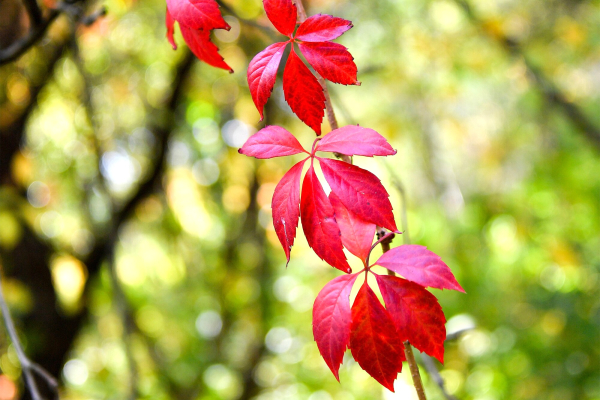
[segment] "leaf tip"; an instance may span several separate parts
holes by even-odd
[[[357,81],[353,84],[356,86],[361,86],[361,82],[359,81]]]
[[[231,68],[229,68],[228,72],[231,74],[235,73],[233,72],[235,71]]]

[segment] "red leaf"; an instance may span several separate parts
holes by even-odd
[[[405,359],[403,344],[399,337],[391,317],[379,301],[373,291],[365,281],[357,295],[351,311],[352,317],[350,340],[350,348],[354,358],[362,368],[380,383],[391,391],[394,391],[393,384],[398,374],[402,369],[402,363]]]
[[[250,63],[247,72],[247,79],[252,98],[260,114],[262,122],[264,117],[263,112],[264,107],[271,94],[276,78],[277,71],[287,42],[283,42],[270,45],[264,50],[257,54]]]
[[[350,125],[332,131],[327,134],[317,143],[317,151],[324,151],[335,152],[351,156],[355,155],[372,157],[373,156],[382,156],[395,155],[397,152],[391,146],[384,137],[372,129],[365,128],[358,126]]]
[[[334,211],[316,175],[312,165],[311,165],[304,179],[302,188],[301,201],[301,219],[304,233],[309,245],[319,257],[334,267],[346,273],[350,273],[351,269],[344,254],[341,239],[341,233],[334,216]]]
[[[444,341],[446,337],[445,318],[442,309],[435,296],[418,284],[396,277],[375,275],[387,309],[393,320],[402,341],[408,340],[413,346],[431,356],[436,358],[443,364],[444,352]]]
[[[329,194],[329,198],[334,210],[336,220],[340,229],[342,235],[341,237],[343,246],[354,255],[358,257],[364,262],[369,254],[375,233],[376,228],[375,224],[363,220],[354,213],[346,208],[333,191]]]
[[[449,267],[443,262],[439,256],[428,250],[425,246],[415,245],[401,245],[385,253],[377,260],[375,264],[386,268],[397,273],[408,280],[416,283],[422,286],[443,289],[450,289],[464,292],[464,289],[457,282]]]
[[[329,159],[319,158],[323,173],[332,190],[339,198],[344,205],[364,220],[396,232],[398,230],[395,223],[391,204],[388,197],[389,195],[377,177],[371,173],[354,165],[345,162]]]
[[[317,135],[321,135],[321,124],[324,116],[325,100],[322,87],[310,71],[296,54],[293,45],[292,50],[288,59],[283,76],[283,87],[285,98],[294,113],[296,113],[300,119],[315,131]]]
[[[310,42],[321,42],[336,39],[348,30],[353,26],[351,21],[346,20],[329,15],[321,14],[317,14],[306,19],[299,27],[295,35],[295,39]]]
[[[224,61],[223,57],[218,52],[219,48],[210,41],[210,31],[206,30],[196,30],[188,28],[180,23],[180,29],[183,37],[192,52],[201,60],[212,66],[228,70],[231,74],[233,71]]]
[[[296,26],[297,12],[295,4],[293,4],[292,0],[263,0],[264,9],[269,19],[280,33],[287,36],[291,36]]]
[[[315,301],[313,309],[313,335],[319,349],[321,355],[338,381],[339,381],[339,368],[342,363],[344,354],[350,340],[350,334],[351,314],[349,298],[352,287],[357,277],[357,274],[339,276],[326,284],[324,288],[320,291]]]
[[[175,43],[174,36],[174,21],[167,7],[166,14],[166,19],[165,23],[166,23],[167,32],[166,36],[169,42],[172,46],[175,51],[177,48],[176,41]]]
[[[291,133],[282,127],[276,126],[267,126],[249,138],[245,143],[242,148],[237,151],[242,154],[260,159],[264,159],[292,155],[304,152],[308,153]]]
[[[357,80],[357,69],[352,56],[345,47],[339,44],[330,42],[319,42],[317,43],[306,42],[297,44],[311,66],[324,78],[332,82],[347,85],[361,85]]]
[[[166,0],[168,9],[173,19],[179,22],[181,27],[185,26],[193,30],[202,29],[208,31],[214,29],[225,29],[229,31],[230,27],[225,21],[220,13],[218,3],[214,0]]]
[[[303,167],[306,159],[294,165],[286,174],[285,174],[277,185],[274,192],[271,205],[272,209],[273,223],[276,233],[286,255],[288,264],[290,259],[290,252],[294,243],[299,217],[300,187],[300,179]]]

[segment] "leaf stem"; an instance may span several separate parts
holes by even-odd
[[[325,98],[325,103],[327,118],[330,126],[332,130],[338,129],[339,127],[333,106],[332,107],[331,97],[328,90],[326,82],[322,77],[316,74],[318,81],[322,87]],[[300,23],[304,22],[307,18],[307,15],[303,5],[302,0],[293,0],[296,5]],[[348,163],[352,164],[352,156],[344,155],[339,153],[335,153],[336,157]]]
[[[408,341],[404,342],[405,347],[405,351],[407,362],[409,365],[410,370],[413,381],[419,400],[426,400],[426,397],[418,366],[413,353],[412,347]]]
[[[426,400],[425,394],[417,363],[414,357],[411,346],[408,341],[405,344],[405,350],[407,361],[409,365],[414,385],[420,400]],[[329,123],[332,130],[339,128],[333,107],[332,107],[330,95],[325,81],[322,77],[318,76],[318,80],[322,87],[326,99],[325,104]],[[383,236],[372,246],[366,261],[366,270],[368,273],[369,267],[369,258],[372,251],[380,242],[384,253],[390,250],[390,244],[391,240],[394,236],[394,232],[388,232],[383,228]],[[293,0],[296,5],[300,23],[304,22],[307,18],[306,12],[303,5],[302,0]],[[348,163],[352,164],[352,157],[345,155],[336,153],[335,156]],[[388,271],[388,274],[395,275],[392,271]],[[403,200],[403,208],[405,208],[405,203]],[[378,233],[381,232],[378,228]]]

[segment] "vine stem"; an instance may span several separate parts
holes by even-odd
[[[417,363],[414,356],[410,342],[404,341],[406,358],[410,368],[413,381],[419,400],[426,400],[425,392]],[[318,76],[318,80],[322,87],[326,101],[325,102],[328,120],[332,130],[339,128],[333,107],[332,107],[330,95],[325,81],[322,77]],[[378,237],[378,241],[381,245],[384,253],[390,250],[390,243],[395,235],[388,235],[387,230],[378,227],[377,231]],[[307,19],[307,15],[302,0],[294,0],[297,10],[300,24]],[[352,163],[352,157],[340,154],[334,154],[344,162]],[[406,213],[406,203],[404,193],[402,193],[402,199],[403,217]],[[392,271],[387,272],[391,275],[397,275]]]
[[[339,127],[333,106],[332,107],[331,97],[327,87],[326,81],[320,76],[316,74],[318,81],[322,88],[325,99],[325,105],[327,117],[330,126],[332,130],[338,129]],[[297,9],[299,21],[301,23],[307,19],[307,15],[303,5],[302,0],[294,0]],[[345,162],[352,163],[352,156],[344,155],[339,153],[335,153],[335,156]]]

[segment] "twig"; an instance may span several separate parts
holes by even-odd
[[[490,37],[498,41],[507,52],[517,57],[522,58],[531,78],[537,83],[538,87],[549,103],[554,104],[561,109],[580,131],[590,140],[597,150],[600,150],[600,130],[591,119],[587,117],[581,109],[567,98],[551,80],[546,77],[542,70],[533,64],[528,58],[519,43],[507,37],[496,32],[493,34],[486,29],[474,12],[467,0],[454,0],[464,11],[473,24],[477,26]]]
[[[421,358],[423,364],[428,373],[435,382],[442,392],[446,400],[458,400],[456,397],[447,392],[444,381],[440,374],[438,369],[435,364],[433,360],[428,354],[422,353]]]
[[[28,35],[19,40],[15,41],[13,44],[0,52],[0,65],[5,64],[17,59],[23,54],[44,36],[48,28],[61,13],[60,9],[51,9],[47,18],[39,24],[34,27],[29,31]]]
[[[413,381],[419,400],[426,400],[426,397],[417,362],[416,362],[412,348],[408,340],[404,342],[406,359],[410,369]],[[394,184],[401,196],[401,224],[403,231],[403,244],[410,244],[410,238],[408,230],[407,217],[407,207],[406,194],[403,185],[395,179]],[[389,243],[385,248],[382,243],[382,248],[384,253],[389,251]],[[396,276],[395,272],[388,270],[388,275]]]
[[[53,391],[57,393],[58,383],[55,378],[42,367],[30,360],[24,351],[18,335],[1,287],[2,281],[1,270],[0,273],[0,306],[5,324],[10,338],[13,344],[24,374],[27,386],[31,394],[32,400],[44,400],[40,394],[34,374],[36,374],[45,380],[48,385]]]

